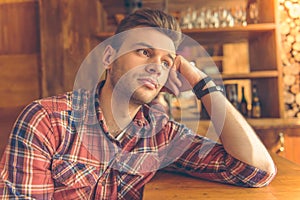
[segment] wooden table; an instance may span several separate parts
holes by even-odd
[[[215,200],[253,200],[300,200],[300,166],[289,161],[275,154],[271,154],[278,168],[278,173],[274,180],[269,184],[271,185],[261,188],[245,188],[223,184],[211,182],[168,172],[158,172],[154,179],[145,186],[144,195],[144,200],[154,200],[158,199],[167,200],[172,200],[176,199],[185,200],[190,200],[206,199]]]

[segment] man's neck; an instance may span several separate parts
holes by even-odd
[[[108,130],[114,137],[116,136],[123,130],[128,126],[137,113],[141,106],[139,105],[134,104],[129,101],[129,102],[124,101],[125,97],[120,96],[116,97],[112,95],[112,93],[113,89],[108,85],[110,84],[105,83],[103,87],[99,96],[100,107],[103,113],[104,119],[105,119]]]

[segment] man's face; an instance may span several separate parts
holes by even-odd
[[[133,29],[133,31],[126,34],[126,38],[119,50],[117,57],[111,65],[110,71],[108,77],[114,89],[116,89],[118,93],[122,93],[122,96],[126,96],[132,102],[138,104],[150,103],[157,95],[168,79],[169,71],[173,64],[175,57],[175,49],[173,41],[166,35],[153,29]]]

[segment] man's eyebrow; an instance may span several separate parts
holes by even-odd
[[[153,46],[147,43],[143,42],[137,42],[139,43],[135,43],[131,46],[135,47],[133,46],[138,46],[145,47],[151,49],[155,49]],[[168,53],[168,57],[172,59],[173,62],[175,59],[174,55],[173,57],[171,53]]]
[[[133,47],[138,46],[146,47],[152,49],[153,49],[155,48],[151,45],[147,43],[143,42],[137,42],[139,43],[135,43],[131,46]]]
[[[175,57],[173,57],[171,53],[168,53],[168,58],[169,56],[172,61],[173,63],[175,59]]]

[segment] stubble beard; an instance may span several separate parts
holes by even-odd
[[[117,95],[115,99],[118,102],[130,101],[127,103],[134,105],[140,106],[149,103],[156,97],[157,93],[151,90],[152,91],[147,91],[148,89],[144,86],[139,84],[135,78],[135,76],[133,77],[128,76],[128,79],[126,76],[125,78],[119,75],[119,74],[123,74],[121,73],[117,71],[112,70],[111,72],[110,70],[110,77],[111,86],[112,90],[116,90],[114,93]],[[117,63],[114,63],[114,69],[118,71],[118,68],[116,68]]]
[[[146,89],[142,88],[144,86],[139,85],[135,85],[131,83],[135,80],[127,80],[126,84],[125,81],[120,82],[118,81],[122,79],[119,77],[115,75],[117,74],[111,73],[110,76],[111,88],[116,91],[114,93],[118,96],[115,96],[115,101],[121,103],[121,102],[126,103],[123,101],[129,101],[128,103],[133,105],[140,106],[149,103],[154,99],[156,94],[151,94],[154,95],[152,96],[145,94],[149,92],[153,93],[153,91],[147,91]]]
[[[135,103],[136,104],[142,105],[145,104],[149,103],[154,99],[156,95],[153,95],[153,97],[148,96],[145,94],[143,93],[147,93],[147,91],[143,92],[142,91],[138,91],[137,92],[138,88],[133,94],[131,97],[131,101]],[[139,89],[141,89],[140,87]]]

